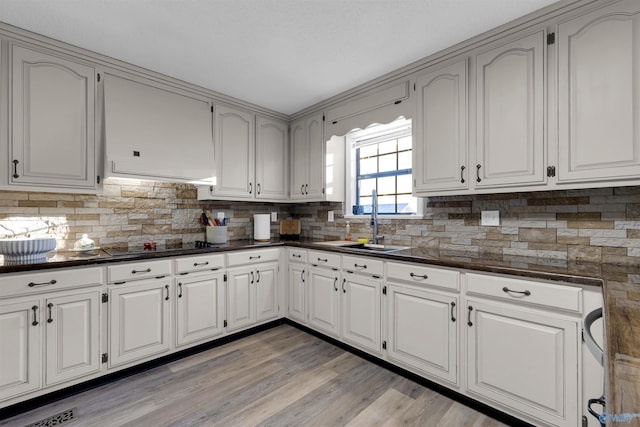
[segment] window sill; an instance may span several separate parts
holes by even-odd
[[[411,215],[387,215],[379,214],[377,219],[398,219],[402,220],[419,219],[417,220],[425,219],[424,215],[417,214]],[[357,219],[370,219],[372,215],[368,214],[364,215],[358,215],[348,214],[343,217],[348,220]]]

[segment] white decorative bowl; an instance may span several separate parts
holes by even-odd
[[[42,261],[46,258],[46,253],[56,248],[56,238],[47,237],[45,238],[24,238],[0,239],[0,254],[4,255],[5,263],[22,263]]]

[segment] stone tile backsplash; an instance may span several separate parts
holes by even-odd
[[[438,196],[427,199],[424,219],[381,219],[379,230],[388,243],[414,246],[448,255],[468,254],[475,257],[522,256],[562,260],[622,263],[640,263],[640,187],[615,187],[609,188],[561,191],[459,196]],[[197,220],[204,207],[214,213],[223,211],[229,219],[229,236],[230,240],[251,239],[253,232],[252,214],[277,212],[279,219],[301,218],[303,237],[317,239],[344,239],[348,220],[353,239],[370,237],[369,218],[344,218],[343,204],[331,202],[296,204],[278,204],[250,202],[197,201],[195,187],[190,185],[143,181],[107,179],[103,195],[93,195],[0,191],[0,237],[31,234],[47,234],[58,238],[58,248],[71,248],[76,240],[85,232],[101,247],[139,247],[146,241],[154,241],[161,245],[189,244],[204,239],[204,231]],[[500,210],[500,225],[496,227],[480,226],[481,210]],[[279,239],[277,223],[272,223],[272,238]],[[327,213],[332,209],[335,214],[335,222],[327,223]]]

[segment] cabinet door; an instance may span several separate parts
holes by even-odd
[[[16,45],[11,45],[12,66],[11,101],[12,112],[11,167],[10,183],[14,184],[91,189],[96,189],[95,128],[95,101],[96,69],[74,61],[32,50]]]
[[[559,149],[558,182],[637,178],[640,173],[640,133],[637,128],[640,121],[640,77],[637,67],[640,60],[640,40],[637,33],[640,22],[640,4],[634,0],[618,2],[611,6],[560,24],[557,31],[558,55],[558,113]]]
[[[215,337],[223,333],[224,283],[224,276],[221,272],[182,280],[177,282],[176,309],[176,346],[182,346]]]
[[[227,269],[227,319],[228,321],[227,330],[230,331],[253,325],[256,321],[256,302],[255,285],[256,275],[253,269],[249,268]]]
[[[308,156],[307,160],[308,176],[305,188],[305,195],[307,199],[316,200],[324,200],[325,190],[325,141],[323,135],[323,125],[322,114],[318,114],[308,119],[306,126],[308,148],[307,149]]]
[[[438,190],[465,189],[469,187],[469,172],[467,161],[467,61],[464,60],[440,69],[431,71],[418,77],[416,83],[417,92],[416,115],[413,121],[414,137],[414,149],[413,171],[415,181],[414,192],[418,193]]]
[[[542,31],[516,41],[477,55],[476,59],[477,87],[476,110],[477,114],[476,155],[477,164],[469,174],[478,188],[483,187],[528,185],[545,183],[544,147],[545,139],[544,135],[545,39],[545,35]]]
[[[290,198],[294,200],[299,199],[305,199],[305,185],[307,184],[308,170],[308,152],[306,128],[306,120],[303,119],[292,123],[291,128],[291,159]]]
[[[256,321],[259,322],[277,317],[279,311],[277,286],[278,282],[278,264],[264,264],[257,267],[255,272],[256,276],[255,282],[256,292]]]
[[[457,365],[457,298],[424,290],[394,285],[388,285],[388,341],[387,349],[389,359],[413,367],[420,371],[440,378],[454,384],[458,384]]]
[[[346,341],[376,353],[381,353],[381,321],[380,317],[381,309],[381,281],[350,275],[343,280],[340,292],[342,293],[342,317],[341,321],[342,337]]]
[[[310,269],[309,274],[309,324],[325,332],[335,336],[339,335],[339,306],[340,292],[339,287],[341,286],[339,273],[334,271],[319,269]]]
[[[217,162],[215,194],[219,196],[225,196],[250,199],[254,198],[254,151],[255,139],[254,116],[248,112],[223,105],[215,105],[215,116],[214,127],[215,137],[214,141],[215,157]]]
[[[110,331],[109,366],[113,367],[167,351],[170,346],[170,283],[169,279],[142,280],[139,284],[114,286],[110,290],[110,311],[109,315]]]
[[[31,300],[18,303],[3,303],[0,307],[0,354],[0,400],[2,400],[23,394],[41,388],[41,362],[42,358],[41,337],[41,308],[39,300]]]
[[[496,402],[531,415],[551,425],[572,426],[578,425],[578,406],[577,397],[578,383],[577,366],[578,326],[575,322],[537,312],[475,300],[468,300],[467,312],[470,323],[467,334],[468,388],[471,393],[481,396],[490,402]]]
[[[256,129],[256,198],[260,199],[281,200],[287,200],[289,188],[288,181],[288,170],[289,166],[288,157],[288,132],[286,123],[257,116]]]
[[[46,384],[51,385],[100,371],[100,292],[96,291],[79,294],[50,298],[45,301],[46,331]]]
[[[306,277],[307,273],[305,265],[295,264],[291,264],[288,269],[289,276],[288,284],[289,288],[288,297],[288,312],[290,318],[306,324]]]

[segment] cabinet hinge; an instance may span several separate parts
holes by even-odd
[[[224,319],[223,323],[223,327],[225,327],[226,328],[228,324],[226,319],[225,321]]]
[[[548,33],[547,36],[547,45],[553,45],[555,42],[555,33]]]
[[[103,303],[107,303],[108,301],[108,295],[107,293],[103,293],[101,297],[101,302]]]
[[[385,286],[383,286],[382,291],[383,295],[387,295],[387,287]]]
[[[97,73],[97,81],[100,82],[101,78],[101,77],[100,73]]]
[[[103,363],[107,363],[108,361],[108,355],[107,353],[103,353],[101,357],[102,364]]]
[[[547,177],[555,177],[556,173],[556,169],[555,166],[548,166],[547,169]]]
[[[386,350],[387,346],[387,345],[386,341],[383,341],[382,344],[382,348]]]
[[[223,281],[226,282],[227,282],[227,274],[224,274]],[[225,322],[226,324],[226,321]]]

